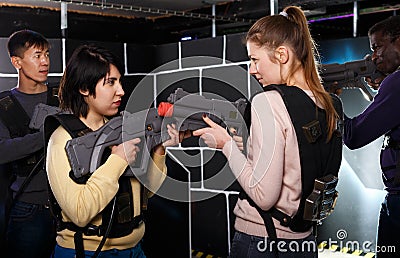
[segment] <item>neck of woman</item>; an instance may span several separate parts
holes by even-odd
[[[86,118],[85,118],[81,116],[80,118],[83,123],[87,126],[94,131],[98,130],[101,127],[105,124],[105,120],[104,116],[97,114],[99,115],[94,115],[89,112],[89,113]]]

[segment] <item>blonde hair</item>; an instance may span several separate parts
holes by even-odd
[[[300,65],[293,64],[290,70],[289,78],[301,66],[304,70],[305,78],[318,103],[320,103],[326,112],[328,125],[328,140],[331,139],[333,133],[336,127],[336,120],[338,116],[333,105],[332,99],[329,94],[324,89],[321,83],[321,79],[318,72],[316,58],[320,58],[314,41],[311,35],[306,18],[301,8],[294,6],[288,6],[278,15],[266,16],[255,22],[249,30],[246,37],[246,42],[252,42],[261,47],[265,47],[272,50],[284,44],[292,48],[294,54],[299,61]]]

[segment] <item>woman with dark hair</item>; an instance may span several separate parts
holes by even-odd
[[[61,214],[54,257],[92,257],[99,253],[98,247],[103,245],[100,253],[102,257],[145,257],[140,242],[144,234],[145,229],[141,208],[150,193],[144,190],[144,186],[134,177],[122,176],[128,165],[134,162],[139,151],[138,145],[141,139],[136,138],[118,145],[111,148],[111,153],[102,165],[96,169],[84,183],[75,181],[70,175],[71,167],[65,151],[66,142],[72,137],[63,126],[59,126],[52,134],[48,143],[46,166],[50,187],[61,210]],[[109,51],[100,47],[83,45],[75,50],[67,65],[61,81],[59,93],[60,105],[63,110],[69,111],[91,130],[95,131],[107,123],[107,117],[116,115],[124,93],[121,83],[122,68],[113,54]],[[178,144],[178,131],[168,124],[168,132],[171,138],[153,149],[152,158],[154,162],[150,162],[147,177],[150,189],[158,189],[166,176],[165,155],[165,147]],[[102,242],[108,223],[113,220],[105,242]],[[115,211],[116,215],[112,217],[111,209]]]

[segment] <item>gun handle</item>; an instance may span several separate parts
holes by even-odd
[[[238,128],[232,127],[230,128],[234,128],[236,131],[236,133],[234,134],[229,130],[230,135],[232,136],[236,135],[237,136],[242,137],[243,149],[243,153],[246,154],[247,154],[247,145],[248,135],[246,131],[244,130],[248,129],[244,126]]]
[[[366,83],[361,82],[357,83],[359,84],[359,88],[360,88],[364,96],[370,101],[374,100],[373,99],[373,96],[372,95],[368,89]]]

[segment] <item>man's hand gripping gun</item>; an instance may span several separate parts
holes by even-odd
[[[241,98],[234,102],[215,99],[208,99],[203,96],[196,94],[191,94],[185,91],[181,88],[179,88],[167,98],[168,102],[161,102],[158,108],[158,112],[160,116],[168,117],[172,117],[176,124],[176,128],[180,131],[192,131],[209,126],[203,120],[202,116],[206,115],[216,123],[227,128],[230,134],[231,133],[230,129],[232,128],[236,130],[236,135],[243,137],[243,142],[246,143],[248,132],[245,119],[246,115],[245,114],[248,102],[245,98]]]
[[[326,91],[334,93],[337,90],[343,88],[360,88],[363,93],[370,101],[373,97],[368,89],[366,84],[363,80],[364,77],[370,77],[374,80],[384,75],[377,70],[375,65],[371,59],[371,56],[368,55],[365,59],[348,62],[341,64],[335,63],[329,64],[325,64],[321,65],[321,75],[325,89]]]
[[[67,142],[66,149],[67,154],[73,173],[77,179],[92,173],[101,165],[104,152],[110,147],[135,138],[142,138],[139,146],[140,150],[137,155],[134,164],[129,165],[122,176],[138,177],[144,175],[147,171],[148,165],[150,161],[150,151],[157,145],[162,143],[163,133],[161,129],[164,120],[158,114],[156,108],[151,109],[137,112],[132,114],[126,111],[121,112],[120,116],[110,119],[107,123],[97,130],[76,138],[71,139]]]

